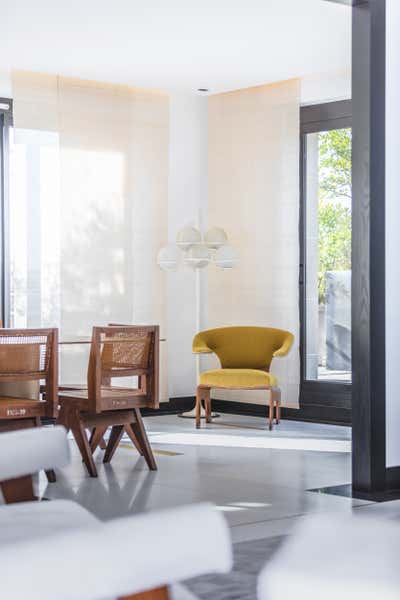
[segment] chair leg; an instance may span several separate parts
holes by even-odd
[[[275,418],[276,424],[280,424],[280,410],[281,396],[281,392],[280,388],[276,387],[274,387],[271,391],[271,395],[273,396],[273,400],[275,405]]]
[[[276,399],[276,424],[279,424],[280,422],[280,392],[279,394],[279,398]]]
[[[5,504],[21,502],[30,502],[38,499],[34,496],[32,477],[31,475],[27,475],[0,482],[0,488],[2,492]]]
[[[138,442],[149,469],[154,471],[157,470],[157,466],[144,426],[141,414],[139,409],[134,409],[135,414],[136,418],[136,422],[131,424],[132,429]]]
[[[124,425],[114,425],[111,430],[111,433],[108,442],[103,460],[103,463],[107,463],[110,462],[115,452],[122,437],[124,430]]]
[[[86,434],[84,426],[81,419],[78,411],[75,411],[69,415],[70,427],[81,454],[83,460],[87,468],[88,472],[91,477],[97,477],[97,470],[94,462],[93,457],[89,443]]]
[[[107,427],[105,426],[101,427],[97,427],[93,428],[90,436],[89,443],[91,450],[92,453],[94,453],[98,446],[102,447],[102,442],[104,442],[104,438],[103,438],[105,431],[106,433]]]
[[[135,594],[128,596],[121,597],[117,600],[169,600],[170,596],[167,587],[161,587],[163,588],[158,588],[141,593]]]
[[[46,470],[45,472],[47,479],[49,483],[55,483],[57,480],[55,472],[52,468],[51,470]]]
[[[143,453],[139,443],[133,430],[131,424],[125,424],[125,431],[131,440],[133,444],[141,456]]]
[[[274,412],[275,414],[275,421],[278,426],[281,418],[281,390],[277,387],[271,388],[269,406],[269,428],[271,431],[274,418]]]
[[[273,428],[274,407],[274,396],[272,388],[270,391],[269,411],[269,430],[271,431]]]
[[[203,391],[203,396],[205,407],[206,419],[206,423],[212,423],[212,419],[211,400],[211,390],[208,389]]]
[[[195,425],[198,430],[200,428],[201,420],[201,410],[202,392],[202,388],[198,387],[197,386],[196,400],[195,413],[196,411],[195,418]]]
[[[66,429],[68,434],[70,429],[69,418],[69,413],[67,408],[64,403],[63,405],[62,403],[57,419],[56,420],[56,425],[62,425]]]

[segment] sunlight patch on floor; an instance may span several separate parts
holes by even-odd
[[[149,438],[153,444],[167,444],[201,446],[209,446],[262,449],[271,449],[305,451],[351,453],[351,441],[347,440],[317,439],[308,438],[272,437],[231,436],[222,434],[188,433],[175,433],[149,432]]]

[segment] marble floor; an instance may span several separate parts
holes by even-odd
[[[344,427],[284,421],[272,432],[268,431],[265,419],[224,414],[212,424],[195,431],[193,421],[172,416],[151,417],[144,420],[158,465],[158,472],[149,472],[145,463],[128,440],[123,440],[110,465],[102,465],[102,451],[98,450],[95,457],[98,464],[99,478],[94,480],[88,477],[72,440],[72,463],[57,474],[57,483],[48,484],[43,474],[37,483],[39,494],[48,498],[69,498],[75,500],[104,520],[120,516],[203,501],[211,501],[225,515],[231,528],[233,541],[244,541],[289,533],[294,525],[307,514],[322,511],[368,511],[394,518],[400,518],[400,501],[376,505],[370,502],[312,492],[307,489],[350,483],[351,478],[350,429]]]

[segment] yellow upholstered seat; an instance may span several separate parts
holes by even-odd
[[[288,331],[267,327],[237,326],[212,329],[198,333],[193,340],[193,353],[215,353],[220,360],[221,368],[204,372],[200,375],[198,384],[196,406],[196,427],[200,426],[201,401],[205,402],[207,423],[211,421],[211,405],[210,392],[211,388],[240,389],[269,389],[270,399],[269,424],[272,429],[274,405],[276,409],[277,422],[279,421],[280,399],[280,392],[276,377],[269,372],[273,358],[286,356],[293,344],[294,336]]]
[[[270,373],[264,371],[253,369],[218,369],[206,371],[200,374],[199,383],[214,388],[255,388],[259,389],[263,387],[269,387],[277,385],[277,380],[275,376]]]

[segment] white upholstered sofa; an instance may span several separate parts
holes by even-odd
[[[106,600],[120,598],[159,599],[190,600],[194,597],[178,583],[182,580],[207,573],[222,573],[230,570],[232,562],[231,544],[228,529],[223,517],[209,504],[195,505],[109,521],[101,522],[77,503],[66,500],[52,500],[11,503],[0,506],[0,597],[9,600]],[[7,481],[6,489],[9,498],[13,491],[26,493],[27,477],[42,469],[59,468],[69,463],[69,448],[65,430],[61,427],[24,430],[0,434],[0,482]]]

